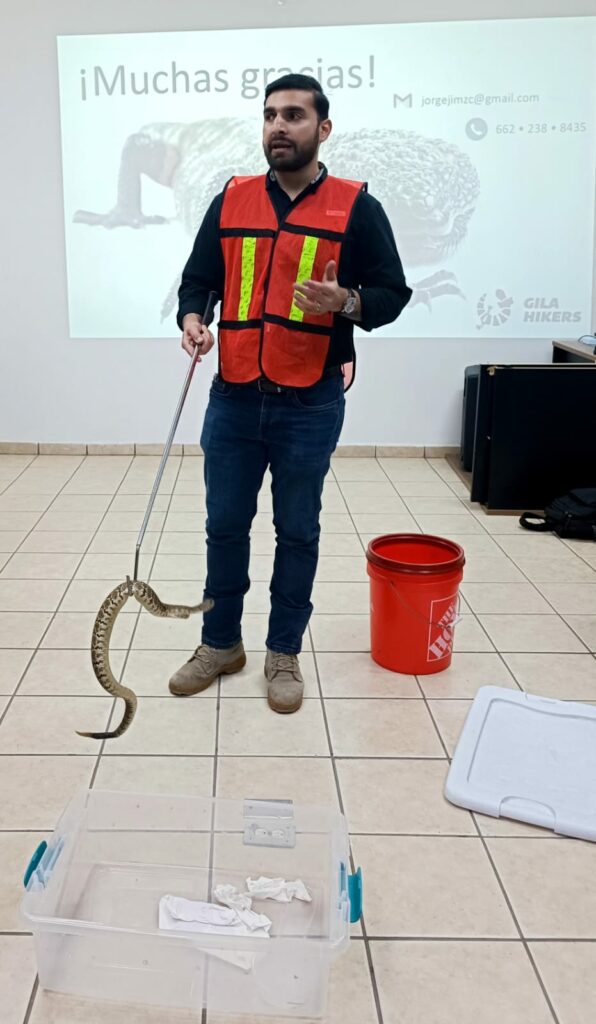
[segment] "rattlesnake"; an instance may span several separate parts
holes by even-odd
[[[125,711],[121,723],[115,730],[107,732],[87,732],[77,731],[78,735],[95,739],[112,739],[120,736],[128,729],[136,712],[137,698],[134,692],[117,681],[112,672],[109,659],[109,647],[111,636],[116,619],[129,597],[133,596],[153,615],[169,618],[187,618],[191,615],[201,611],[208,611],[213,605],[213,601],[208,599],[194,606],[166,604],[161,601],[155,592],[147,583],[135,580],[131,581],[128,576],[125,582],[120,584],[110,592],[102,604],[96,617],[92,633],[91,648],[92,665],[97,680],[106,691],[112,695],[123,699],[125,703]]]

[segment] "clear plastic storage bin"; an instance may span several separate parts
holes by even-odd
[[[104,999],[199,1011],[203,1007],[227,1013],[286,1016],[322,1016],[325,1011],[330,962],[349,945],[350,921],[360,918],[361,874],[349,875],[349,845],[345,818],[331,809],[274,801],[231,801],[93,790],[77,795],[67,808],[49,842],[40,845],[27,869],[22,914],[34,936],[40,984],[45,988],[92,999]],[[158,903],[165,894],[211,902],[215,885],[230,884],[244,892],[247,878],[263,876],[302,879],[312,896],[312,903],[257,901],[252,908],[273,921],[269,939],[159,930]]]

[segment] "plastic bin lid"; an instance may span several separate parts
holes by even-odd
[[[498,817],[502,816],[552,829],[561,834],[596,842],[596,707],[579,703],[555,700],[488,685],[479,690],[465,722],[446,782],[445,795],[453,803],[470,810]]]

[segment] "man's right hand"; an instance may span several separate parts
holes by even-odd
[[[208,328],[203,325],[198,315],[191,313],[185,315],[183,319],[182,326],[183,330],[181,344],[182,348],[192,357],[196,347],[200,351],[196,361],[201,362],[201,357],[207,354],[213,346],[215,340],[213,335]]]

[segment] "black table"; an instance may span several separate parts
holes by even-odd
[[[553,363],[596,363],[596,338],[594,338],[594,345],[586,344],[575,341],[553,341]]]

